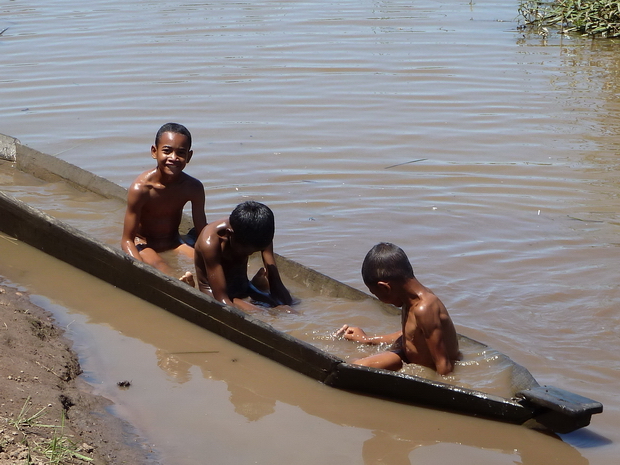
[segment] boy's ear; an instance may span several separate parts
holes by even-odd
[[[389,298],[391,294],[392,288],[389,282],[378,281],[376,285],[376,293],[375,295],[380,299],[378,300],[384,301],[389,300]]]
[[[390,293],[392,288],[389,282],[378,281],[377,284],[378,287],[381,291],[389,294]]]
[[[157,147],[154,145],[152,145],[151,148],[151,152],[152,158],[156,159],[157,155]]]
[[[231,228],[225,228],[217,231],[217,233],[218,237],[228,243],[230,243],[230,240],[233,234],[233,232]]]
[[[193,150],[189,150],[186,158],[186,164],[189,163],[193,155]]]

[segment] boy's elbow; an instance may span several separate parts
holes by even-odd
[[[451,360],[447,359],[443,359],[445,360],[441,360],[436,363],[436,372],[439,374],[444,376],[449,374],[453,372],[454,368],[454,364]]]
[[[452,369],[449,369],[445,367],[441,368],[438,367],[437,370],[436,370],[438,374],[444,376],[449,375],[452,371]]]

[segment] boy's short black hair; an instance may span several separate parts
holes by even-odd
[[[237,241],[245,245],[253,246],[260,250],[264,250],[273,240],[275,229],[275,222],[273,213],[270,208],[263,204],[255,201],[247,201],[240,204],[234,209],[229,218],[229,222]]]
[[[166,132],[170,132],[174,134],[181,134],[187,137],[190,150],[192,143],[192,138],[191,134],[188,129],[184,126],[177,123],[170,122],[163,125],[158,131],[155,138],[155,146],[157,147],[159,143],[161,136]]]
[[[400,282],[414,277],[413,269],[407,256],[401,248],[391,243],[383,242],[374,246],[367,254],[362,265],[362,275],[364,282],[367,286],[376,285],[379,281],[386,282]]]

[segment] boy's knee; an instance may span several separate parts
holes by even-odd
[[[264,267],[262,267],[251,280],[251,284],[255,286],[259,291],[265,292],[269,292],[269,282],[267,278],[266,271]]]
[[[386,352],[380,354],[352,361],[352,364],[374,368],[386,369],[388,370],[397,371],[401,369],[403,365],[403,362],[401,358],[397,353],[391,352]]]
[[[140,251],[140,255],[143,261],[148,264],[156,268],[161,271],[167,268],[167,264],[163,259],[158,253],[151,249],[145,249]]]

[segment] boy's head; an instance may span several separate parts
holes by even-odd
[[[275,222],[273,213],[270,208],[261,203],[253,201],[247,201],[240,204],[234,209],[229,218],[229,222],[234,234],[235,241],[242,245],[257,250],[264,250],[273,240],[275,229]]]
[[[191,147],[192,138],[190,133],[184,126],[177,123],[166,123],[158,130],[155,140],[155,144],[151,148],[151,154],[154,159],[157,160],[158,170],[167,175],[175,177],[179,176],[191,159],[193,154]]]
[[[414,277],[414,273],[410,262],[404,251],[399,247],[391,243],[383,242],[376,245],[367,253],[362,266],[362,275],[364,282],[369,288],[377,286],[379,282],[390,283],[399,283]]]
[[[179,134],[183,135],[187,138],[189,146],[186,148],[191,149],[192,139],[191,134],[187,128],[180,124],[171,122],[163,125],[158,131],[155,138],[155,147],[158,147],[162,135],[167,132],[170,132],[174,134]]]

